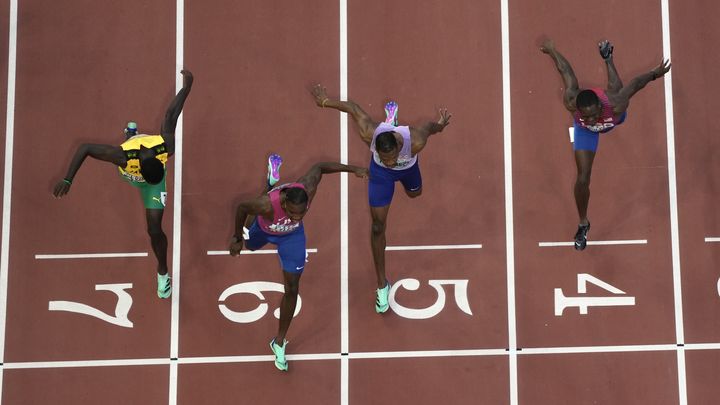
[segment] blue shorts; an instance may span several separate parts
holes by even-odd
[[[600,133],[591,131],[575,122],[574,125],[574,135],[573,150],[588,150],[594,152],[596,152],[598,145]],[[613,129],[618,125],[622,124],[627,116],[627,112],[624,112],[621,116],[619,122],[613,127],[601,132],[602,133],[608,132]]]
[[[394,170],[385,168],[380,166],[371,158],[369,169],[368,195],[369,199],[369,203],[371,207],[381,207],[389,205],[392,200],[396,181],[400,181],[406,190],[410,192],[414,192],[420,190],[422,186],[422,180],[419,165],[419,160],[410,168],[402,170]]]
[[[249,230],[249,239],[244,241],[246,248],[253,251],[259,249],[268,243],[276,244],[281,266],[284,271],[289,273],[302,274],[306,261],[306,240],[303,223],[294,231],[290,233],[281,235],[273,235],[265,232],[258,226],[256,218]]]

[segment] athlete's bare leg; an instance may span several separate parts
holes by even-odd
[[[386,287],[385,262],[385,258],[386,238],[385,234],[387,217],[389,212],[390,204],[382,207],[370,207],[371,217],[372,217],[371,238],[371,244],[377,279],[377,288],[380,289]]]
[[[579,225],[588,225],[587,211],[589,203],[590,193],[589,187],[592,167],[595,155],[595,152],[587,150],[577,150],[575,153],[575,157],[577,169],[577,176],[574,188],[574,194],[579,217]]]

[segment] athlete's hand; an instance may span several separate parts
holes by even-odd
[[[311,92],[313,96],[318,107],[326,107],[323,104],[329,100],[326,93],[326,89],[320,84],[316,84],[316,85],[312,87]]]
[[[448,113],[447,109],[439,109],[440,118],[439,119],[437,123],[442,127],[440,130],[444,129],[451,122],[449,122],[452,115]]]
[[[541,51],[546,54],[550,54],[555,51],[555,47],[554,42],[550,39],[546,39],[542,44],[540,48]]]
[[[659,78],[665,75],[670,69],[671,68],[671,64],[669,60],[663,60],[660,64],[651,71],[654,75],[654,79]]]
[[[231,256],[238,256],[240,253],[243,247],[243,238],[241,237],[239,238],[235,236],[233,236],[232,240],[231,238],[231,243],[229,247],[229,252]]]
[[[64,180],[62,180],[56,184],[54,188],[53,194],[56,198],[60,198],[69,192],[71,186],[72,185]]]
[[[189,70],[185,69],[182,69],[180,73],[182,74],[183,78],[183,87],[185,88],[189,88],[192,86],[194,79],[193,75]]]
[[[356,167],[354,171],[355,176],[357,177],[366,179],[369,178],[369,172],[367,168],[361,167]]]

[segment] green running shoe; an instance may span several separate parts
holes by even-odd
[[[172,281],[171,283],[172,278],[167,274],[163,275],[158,275],[158,279],[157,294],[159,298],[165,299],[171,296],[172,290]]]
[[[270,347],[275,356],[275,361],[274,363],[277,368],[282,371],[288,371],[288,364],[285,358],[285,348],[288,342],[285,339],[282,346],[276,345],[274,337],[270,343]]]
[[[377,313],[384,313],[388,310],[389,306],[388,298],[389,296],[390,284],[386,281],[385,287],[376,290],[376,302],[375,309]]]

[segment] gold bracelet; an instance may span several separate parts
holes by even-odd
[[[330,99],[326,98],[321,102],[321,105],[324,109],[325,107],[325,103]]]

